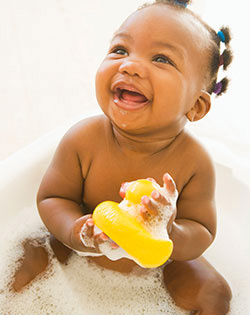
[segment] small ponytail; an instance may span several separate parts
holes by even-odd
[[[219,82],[218,83],[214,82],[213,87],[213,93],[215,93],[217,97],[218,96],[219,96],[227,91],[228,86],[229,82],[229,79],[226,77],[224,78]]]
[[[220,57],[220,67],[221,65],[223,66],[223,70],[227,70],[228,66],[231,64],[233,57],[233,56],[232,52],[230,48],[226,48],[223,52],[221,56]]]
[[[223,26],[217,34],[217,35],[222,42],[226,44],[224,45],[228,45],[231,40],[231,33],[229,27],[225,26]]]
[[[210,89],[210,93],[215,93],[217,97],[226,92],[229,84],[229,79],[225,76],[221,81],[217,82],[217,77],[220,65],[224,68],[222,69],[226,71],[228,67],[231,63],[233,59],[233,55],[231,49],[230,50],[231,33],[229,27],[225,26],[222,26],[216,36],[212,36],[217,45],[214,47],[218,47],[213,51],[212,58],[211,67],[212,73],[211,73],[214,80],[212,81],[212,85]],[[220,45],[222,42],[225,46],[225,48],[222,54],[220,56]]]

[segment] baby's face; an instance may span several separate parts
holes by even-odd
[[[114,125],[129,132],[149,134],[165,131],[172,136],[181,131],[186,122],[186,114],[192,108],[204,87],[204,68],[207,64],[207,58],[203,45],[205,36],[201,26],[189,15],[164,5],[154,5],[136,12],[129,17],[115,34],[111,42],[109,51],[96,74],[96,93],[99,104],[106,115],[110,118]]]

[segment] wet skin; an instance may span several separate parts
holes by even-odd
[[[166,286],[178,305],[186,309],[199,311],[204,315],[226,314],[228,310],[231,294],[228,284],[204,258],[200,257],[213,241],[216,233],[216,216],[214,199],[215,181],[214,169],[209,156],[200,144],[184,130],[187,120],[194,121],[204,118],[210,108],[210,97],[204,90],[204,74],[199,70],[205,68],[206,53],[201,48],[206,35],[201,26],[191,22],[193,17],[166,6],[155,5],[132,14],[122,25],[113,38],[109,51],[96,75],[96,88],[97,100],[105,115],[83,120],[76,125],[64,136],[44,177],[39,190],[37,201],[40,214],[46,226],[55,238],[51,238],[51,245],[60,262],[66,262],[71,251],[61,243],[80,251],[89,251],[81,242],[79,233],[83,224],[87,223],[89,234],[95,240],[95,247],[92,251],[99,252],[98,244],[107,241],[106,235],[93,232],[92,212],[99,203],[105,200],[122,201],[119,192],[122,183],[149,177],[154,178],[160,185],[164,184],[169,193],[175,184],[180,195],[170,223],[167,227],[174,244],[174,250],[171,257],[174,261],[163,269]],[[105,257],[91,259],[96,263],[106,268],[128,273],[133,270],[134,263],[125,259],[113,263]],[[141,215],[145,219],[158,213],[150,201],[156,199],[163,204],[167,202],[162,196],[156,196],[154,192],[150,198],[143,197]],[[27,279],[21,283],[22,266],[14,279],[13,288],[19,290],[27,283]],[[174,182],[168,179],[166,173],[172,176]],[[39,263],[35,258],[29,264]],[[133,92],[141,93],[134,98]],[[35,277],[32,273],[29,282]],[[43,270],[38,268],[38,274]]]

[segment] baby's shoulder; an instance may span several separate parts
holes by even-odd
[[[98,115],[96,116],[92,116],[81,120],[75,124],[70,128],[66,134],[67,135],[74,137],[80,137],[88,135],[89,137],[89,133],[93,134],[98,133],[102,130],[103,130],[104,126],[105,116],[103,115]]]
[[[185,132],[183,136],[182,144],[183,158],[188,159],[188,163],[191,165],[194,172],[201,171],[213,172],[214,166],[213,167],[214,164],[212,158],[210,154],[201,142],[191,134],[187,132]]]
[[[83,145],[84,143],[88,143],[97,141],[101,136],[102,135],[105,128],[106,120],[104,115],[97,115],[99,116],[94,116],[83,119],[75,124],[67,131],[63,137],[62,141],[64,141],[70,143],[74,146],[78,146],[79,144]]]

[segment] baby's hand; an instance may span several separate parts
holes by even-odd
[[[164,184],[161,192],[157,189],[152,192],[150,197],[144,195],[141,199],[141,203],[142,205],[140,209],[140,213],[142,217],[145,221],[149,221],[153,217],[157,216],[159,207],[163,206],[167,207],[167,211],[170,212],[170,217],[168,222],[167,229],[168,233],[171,233],[172,225],[175,219],[176,215],[176,202],[178,194],[177,189],[176,191],[176,186],[171,176],[166,172],[163,177],[163,182]],[[126,182],[121,185],[120,193],[121,197],[125,197],[126,190],[130,183]],[[156,181],[152,178],[148,178],[146,179],[156,183]]]
[[[167,207],[167,211],[170,212],[170,217],[167,226],[167,230],[169,234],[172,229],[172,225],[176,217],[177,212],[176,203],[178,194],[175,183],[171,176],[166,172],[163,177],[163,185],[162,192],[157,191],[159,190],[154,190],[151,194],[150,198],[144,195],[141,200],[142,205],[141,212],[142,217],[146,220],[148,220],[152,217],[157,216],[159,207],[163,206]],[[147,179],[155,182],[155,180],[151,178]]]
[[[120,247],[115,243],[104,233],[97,228],[94,224],[91,214],[78,218],[75,222],[72,230],[71,237],[71,241],[75,249],[80,251],[100,253],[101,252],[99,248],[100,244],[105,243],[103,242],[108,242],[111,248],[114,249]]]

